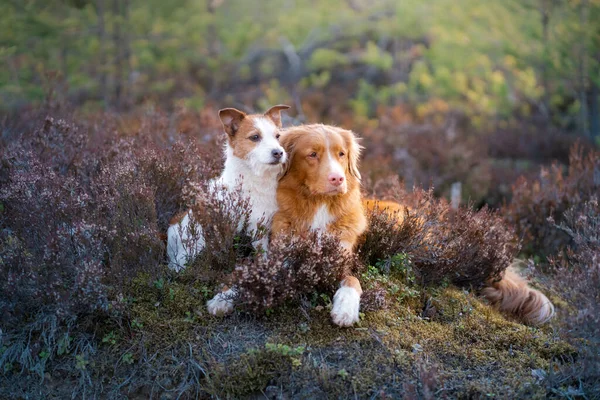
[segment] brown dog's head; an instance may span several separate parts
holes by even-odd
[[[256,175],[260,175],[267,169],[273,166],[281,168],[281,164],[286,161],[286,154],[279,142],[281,123],[280,111],[290,108],[286,105],[276,105],[263,114],[248,115],[243,112],[233,108],[227,108],[219,111],[220,118],[227,136],[229,148],[233,155],[247,163],[249,167]]]
[[[293,127],[282,131],[281,143],[288,154],[289,160],[286,166],[285,176],[295,180],[303,188],[308,190],[311,195],[332,195],[345,194],[350,187],[355,187],[360,181],[360,174],[358,170],[358,162],[361,148],[355,135],[351,131],[331,126],[317,124]]]

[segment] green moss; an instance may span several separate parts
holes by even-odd
[[[331,324],[328,309],[311,309],[306,313],[309,319],[301,329],[297,321],[307,318],[298,312],[279,315],[276,320],[269,322],[272,335],[270,339],[286,343],[290,346],[302,345],[308,348],[304,358],[317,359],[324,354],[335,354],[324,363],[319,361],[311,367],[311,363],[303,362],[303,367],[295,373],[290,385],[295,388],[294,378],[304,382],[310,379],[317,380],[312,384],[331,397],[353,396],[351,389],[366,395],[387,386],[387,393],[404,394],[404,386],[400,385],[390,392],[390,382],[413,382],[418,393],[423,387],[421,365],[428,363],[436,365],[438,377],[452,381],[452,394],[459,397],[480,396],[514,396],[525,393],[534,397],[543,395],[546,391],[533,377],[531,371],[537,369],[547,370],[552,362],[573,356],[573,347],[553,336],[550,328],[533,328],[509,320],[469,292],[450,287],[424,290],[423,301],[436,309],[431,318],[420,317],[421,310],[397,301],[389,309],[365,314],[359,326],[346,329],[337,328]]]
[[[554,336],[552,328],[532,328],[507,319],[470,292],[453,287],[419,287],[407,277],[406,271],[393,268],[389,275],[370,268],[362,278],[365,287],[375,282],[387,289],[388,309],[364,313],[356,326],[342,329],[332,324],[330,314],[331,305],[328,295],[315,294],[301,309],[296,306],[285,306],[260,316],[238,312],[221,319],[207,314],[205,304],[212,294],[212,288],[186,278],[153,280],[142,274],[132,281],[126,301],[127,326],[109,325],[99,331],[107,338],[117,338],[114,344],[102,346],[102,352],[91,361],[89,368],[100,368],[106,374],[115,371],[117,381],[141,364],[150,353],[156,355],[152,369],[169,376],[169,388],[200,386],[202,395],[224,398],[235,398],[257,395],[271,387],[283,388],[287,397],[310,398],[336,398],[386,396],[396,398],[411,396],[424,397],[426,393],[442,393],[455,398],[486,397],[544,397],[547,389],[532,374],[532,370],[548,371],[552,365],[577,356],[572,346]],[[401,296],[398,288],[407,287],[417,292],[417,296]],[[119,360],[119,371],[113,370],[107,360]],[[198,368],[197,378],[189,378],[192,368]]]
[[[260,391],[266,387],[270,381],[277,378],[289,376],[290,372],[302,364],[300,357],[305,350],[301,347],[292,348],[285,345],[276,345],[268,343],[261,349],[251,349],[231,362],[216,364],[209,378],[210,392],[218,397],[233,398]]]
[[[162,279],[158,281],[153,281],[146,275],[142,274],[133,280],[130,289],[130,319],[141,327],[148,340],[160,343],[168,343],[188,340],[195,336],[197,326],[207,326],[216,322],[215,318],[209,316],[206,310],[205,303],[211,291],[204,285],[199,283],[174,281]]]

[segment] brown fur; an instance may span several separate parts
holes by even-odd
[[[327,227],[328,231],[337,235],[352,248],[366,228],[366,218],[361,201],[360,186],[360,176],[357,165],[360,149],[352,132],[338,128],[321,125],[308,125],[286,129],[280,141],[289,155],[289,165],[279,184],[277,195],[279,210],[274,217],[272,229],[274,234],[283,232],[300,234],[309,230],[316,212],[322,205],[326,205],[334,220]],[[344,150],[347,159],[345,163],[347,187],[345,193],[326,194],[327,171],[323,169],[318,160],[307,160],[307,154],[315,149],[323,151],[324,136],[332,142],[332,151]]]
[[[410,207],[402,205],[396,202],[392,201],[388,201],[372,199],[364,199],[362,202],[364,207],[367,212],[371,212],[373,211],[380,210],[388,214],[389,218],[395,218],[400,225],[403,221],[405,216],[405,211],[410,210]]]
[[[169,223],[169,225],[175,225],[180,223],[183,219],[187,213],[187,211],[181,211],[173,216],[170,220]]]
[[[359,237],[366,230],[366,217],[361,200],[360,185],[360,174],[358,170],[358,161],[360,154],[360,147],[353,133],[344,129],[322,125],[307,125],[285,129],[282,134],[281,143],[289,156],[289,160],[286,171],[279,184],[277,195],[279,210],[274,217],[272,225],[272,234],[287,233],[301,234],[308,231],[317,212],[322,205],[326,206],[332,219],[326,228],[328,232],[337,235],[346,249],[351,252]],[[331,193],[327,185],[327,176],[328,172],[321,161],[326,158],[326,152],[330,152],[330,157],[339,157],[345,169],[345,190]],[[342,277],[342,285],[349,285],[361,293],[360,284],[356,278],[348,276]],[[309,157],[314,152],[318,153],[318,157]],[[345,153],[340,157],[339,152]]]
[[[486,298],[501,311],[509,313],[521,319],[526,323],[536,325],[544,323],[554,316],[554,307],[547,297],[537,290],[533,289],[528,286],[527,281],[523,278],[510,266],[504,273],[503,277],[500,281],[494,282],[489,282],[487,287],[483,289],[482,295]]]

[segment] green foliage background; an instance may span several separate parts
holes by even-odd
[[[227,94],[239,99],[239,93],[259,86],[263,102],[277,97],[279,102],[313,91],[342,86],[348,93],[341,101],[359,115],[371,116],[378,105],[408,103],[416,106],[418,116],[459,111],[478,122],[520,114],[542,113],[557,125],[597,135],[600,76],[600,0],[469,0],[399,1],[335,0],[331,1],[291,0],[244,1],[240,0],[48,0],[2,0],[0,6],[0,107],[5,110],[44,100],[51,91],[85,106],[122,107],[149,101],[200,107],[208,100],[223,100]],[[260,99],[254,98],[249,101],[260,104]]]

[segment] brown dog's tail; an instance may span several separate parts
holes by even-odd
[[[490,283],[487,287],[482,290],[482,295],[501,311],[509,313],[521,319],[527,324],[538,325],[545,323],[553,317],[555,312],[554,307],[550,300],[543,294],[539,291],[529,287],[525,279],[520,276],[511,266],[505,272],[503,278],[499,281]]]

